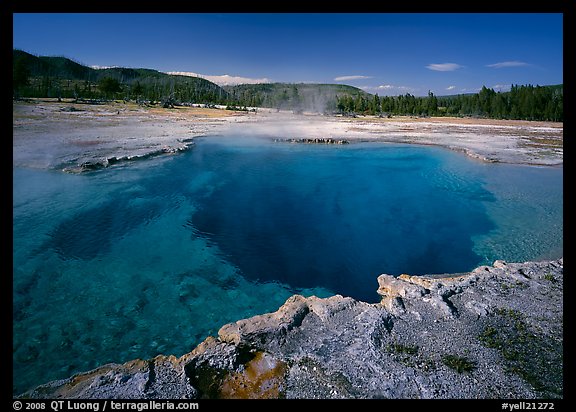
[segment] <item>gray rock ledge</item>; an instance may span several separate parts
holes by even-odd
[[[553,261],[516,263],[497,261],[464,274],[392,277],[384,274],[378,277],[378,292],[382,297],[381,303],[370,304],[338,295],[327,298],[292,296],[275,312],[252,317],[223,326],[216,337],[209,337],[191,352],[179,358],[160,355],[150,360],[135,360],[122,364],[108,364],[63,380],[53,381],[22,394],[20,398],[140,398],[508,398],[563,398],[563,259]]]

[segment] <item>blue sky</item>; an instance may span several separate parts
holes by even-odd
[[[220,84],[240,82],[303,82],[348,84],[382,96],[403,94],[426,95],[429,89],[437,95],[476,92],[483,86],[505,91],[513,84],[549,85],[563,83],[563,15],[558,13],[481,14],[477,13],[435,13],[413,14],[382,13],[272,14],[259,13],[127,14],[18,13],[13,15],[13,47],[38,55],[66,56],[86,65],[104,67],[115,66],[156,69],[165,72],[194,73]]]

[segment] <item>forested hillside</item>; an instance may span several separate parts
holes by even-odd
[[[35,56],[19,50],[13,50],[13,92],[15,97],[48,97],[98,99],[115,99],[180,102],[226,104],[229,100],[228,94],[219,86],[203,78],[171,75],[150,69],[116,68],[95,69],[80,64],[64,57]]]
[[[336,84],[284,83],[268,83],[264,84],[245,84],[223,87],[229,93],[233,101],[242,106],[265,107],[287,110],[300,111],[327,112],[331,113],[336,111],[338,98],[345,96],[349,98],[367,98],[371,95],[362,90],[352,86]]]
[[[366,92],[351,86],[331,84],[290,84],[280,83],[230,86],[223,88],[203,78],[167,74],[152,69],[114,68],[96,69],[88,67],[64,57],[35,56],[20,50],[13,50],[13,94],[15,98],[34,97],[48,97],[90,99],[120,99],[153,102],[163,102],[167,105],[193,103],[226,105],[232,108],[261,107],[298,111],[309,110],[319,112],[336,111],[336,96],[369,96]]]
[[[352,86],[336,84],[281,83],[249,84],[222,87],[202,78],[166,74],[155,70],[142,68],[91,68],[64,57],[35,56],[20,50],[13,50],[13,98],[48,97],[86,99],[120,99],[151,103],[162,102],[165,106],[194,103],[227,105],[232,108],[265,107],[298,112],[306,111],[350,115],[366,115],[467,116],[508,119],[563,121],[563,85],[546,86],[513,85],[509,92],[496,92],[492,89],[484,87],[477,93],[448,96],[436,96],[430,91],[427,96],[417,97],[410,94],[379,97]]]
[[[563,121],[563,85],[546,86],[518,85],[512,85],[510,92],[496,92],[492,89],[483,86],[479,93],[448,96],[436,96],[430,92],[424,97],[418,97],[408,94],[396,96],[381,97],[374,95],[370,97],[358,96],[354,98],[347,96],[339,97],[337,103],[337,111],[343,114],[394,115],[439,116],[469,116],[502,119],[540,120],[553,121]]]

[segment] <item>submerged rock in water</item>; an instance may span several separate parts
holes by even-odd
[[[120,163],[131,161],[143,160],[167,154],[174,154],[188,150],[189,148],[193,146],[193,139],[186,139],[178,146],[165,146],[158,148],[152,147],[143,149],[142,153],[131,155],[118,155],[101,158],[91,158],[88,160],[84,160],[79,163],[76,160],[76,164],[69,165],[62,168],[63,172],[75,173],[79,173],[101,169]]]
[[[209,337],[191,352],[179,358],[172,356],[158,356],[150,360],[135,360],[122,365],[110,364],[65,380],[54,381],[31,390],[20,396],[27,398],[563,398],[563,259],[553,261],[517,263],[495,262],[493,266],[483,266],[464,274],[435,276],[381,275],[378,279],[381,303],[370,304],[338,295],[327,298],[292,296],[276,312],[256,316],[223,326],[216,337]]]
[[[300,143],[309,144],[333,144],[340,145],[349,144],[349,141],[344,139],[324,138],[291,138],[287,139],[275,139],[275,141],[280,142]]]

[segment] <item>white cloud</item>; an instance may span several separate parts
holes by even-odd
[[[207,75],[190,72],[182,72],[167,72],[167,74],[174,75],[180,75],[194,77],[198,77],[203,78],[221,86],[229,85],[246,84],[271,83],[271,80],[267,78],[250,78],[238,76],[231,76],[227,74],[223,75]]]
[[[453,90],[457,87],[453,85],[449,86],[445,89],[448,90]]]
[[[120,66],[105,66],[93,65],[91,66],[90,67],[97,70],[104,69],[116,68]]]
[[[468,93],[476,93],[480,91],[481,89],[481,87],[476,87],[478,88],[464,88],[460,89],[461,92]]]
[[[334,78],[334,81],[344,81],[353,80],[364,79],[368,79],[372,78],[371,76],[357,75],[349,75],[347,76],[341,76]]]
[[[408,93],[414,93],[420,90],[417,88],[406,86],[400,86],[389,84],[383,84],[385,85],[373,86],[367,86],[359,87],[363,90],[373,93],[383,93],[383,95],[391,96],[396,95]]]
[[[497,84],[493,86],[492,85],[492,89],[496,91],[508,91],[511,89],[511,85],[509,84]]]
[[[525,62],[517,61],[503,61],[505,62],[500,62],[486,65],[486,67],[494,68],[498,69],[501,68],[512,67],[516,67],[529,66],[529,64]]]
[[[398,86],[387,84],[385,85],[381,85],[376,87],[376,89],[381,90],[393,90],[406,91],[410,91],[415,90],[414,88],[406,86]]]
[[[444,72],[447,71],[454,71],[463,67],[462,65],[454,63],[441,63],[439,64],[430,64],[426,66],[425,67],[431,70]]]

